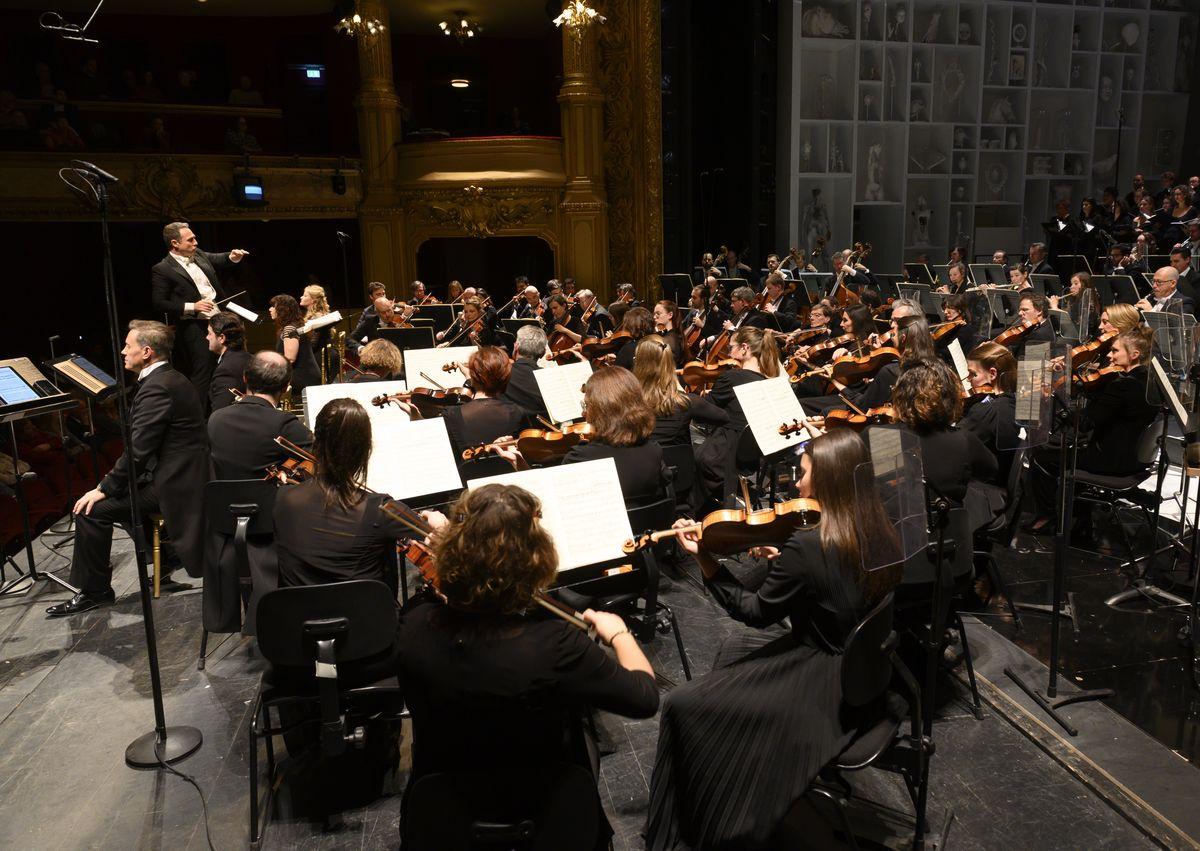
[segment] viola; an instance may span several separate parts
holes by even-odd
[[[530,463],[541,463],[564,456],[577,445],[587,442],[594,431],[591,425],[586,423],[571,424],[562,429],[524,429],[516,438],[488,443],[464,449],[461,454],[462,460],[472,460],[487,454],[495,448],[515,446]]]
[[[731,555],[762,546],[784,544],[798,529],[814,527],[820,521],[820,505],[815,499],[795,498],[762,510],[723,509],[708,513],[701,522],[673,529],[645,533],[624,543],[623,552],[631,553],[651,545],[664,538],[686,531],[699,531],[706,550],[714,555]]]
[[[1021,319],[1000,333],[993,341],[1000,345],[1009,346],[1022,340],[1038,325],[1029,320]]]
[[[430,548],[420,539],[412,537],[404,548],[404,555],[418,570],[423,579],[437,589],[437,576],[435,568],[435,558]],[[425,519],[405,506],[392,500],[386,500],[380,504],[380,511],[410,529],[422,538],[428,537],[432,532],[432,528]]]

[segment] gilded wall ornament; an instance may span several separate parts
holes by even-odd
[[[420,219],[437,224],[459,228],[473,238],[486,238],[503,230],[519,227],[532,220],[543,218],[553,213],[554,205],[550,197],[509,190],[493,190],[470,184],[457,193],[443,192],[418,195],[410,209]]]

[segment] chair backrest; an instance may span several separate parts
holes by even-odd
[[[312,666],[317,656],[315,633],[325,627],[336,627],[336,658],[339,663],[363,659],[380,653],[393,645],[396,629],[396,612],[393,594],[384,583],[374,580],[354,580],[320,585],[282,588],[266,593],[259,602],[257,612],[257,638],[262,655],[275,666]]]
[[[409,789],[401,827],[405,847],[421,851],[470,851],[519,848],[534,851],[590,851],[595,848],[599,830],[598,792],[594,778],[579,765],[563,763],[539,766],[537,772],[523,772],[520,780],[483,773],[435,773],[418,778]]]
[[[239,517],[249,517],[247,535],[270,534],[273,530],[273,512],[275,500],[280,485],[275,482],[258,479],[245,480],[217,480],[206,483],[204,498],[205,515],[208,528],[211,533],[230,535],[235,534]]]
[[[487,455],[467,461],[460,461],[459,466],[460,475],[464,483],[472,479],[485,478],[514,472],[512,465],[502,457],[494,455]]]
[[[1160,415],[1147,425],[1139,436],[1136,447],[1136,455],[1138,463],[1147,468],[1154,464],[1159,447],[1158,442],[1162,429],[1162,416]]]
[[[739,434],[735,454],[736,465],[740,469],[756,468],[763,455],[749,426],[745,426]]]
[[[635,537],[647,531],[653,531],[670,528],[674,521],[675,505],[673,498],[665,497],[652,503],[627,509],[630,527]]]
[[[666,445],[662,447],[664,464],[674,469],[675,473],[673,483],[678,500],[686,500],[694,484],[696,467],[693,448],[690,443],[674,445]]]
[[[869,704],[885,691],[892,677],[891,651],[893,614],[893,595],[889,593],[855,626],[846,640],[842,656],[840,674],[843,700],[848,706],[857,707]]]

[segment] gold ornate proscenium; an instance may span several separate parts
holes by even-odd
[[[604,23],[607,19],[592,8],[587,5],[586,0],[572,0],[563,9],[561,14],[552,21],[556,26],[565,27],[577,37],[581,37],[583,29],[589,26],[594,22]]]
[[[554,206],[549,198],[509,188],[493,194],[482,186],[468,185],[458,193],[426,193],[414,200],[411,211],[416,219],[439,225],[449,225],[460,228],[469,236],[483,238],[495,235],[499,230],[519,227],[535,217],[546,217],[553,214]]]

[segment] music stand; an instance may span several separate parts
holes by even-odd
[[[1136,304],[1142,297],[1131,275],[1112,275],[1105,278],[1112,292],[1113,298],[1113,303],[1120,303],[1132,305]]]
[[[1093,286],[1097,293],[1102,308],[1106,308],[1114,303],[1114,294],[1109,280],[1109,276],[1095,276],[1092,280]]]
[[[934,277],[928,265],[921,263],[910,262],[903,264],[904,271],[909,282],[932,286],[934,282]]]
[[[802,272],[799,277],[809,294],[811,303],[815,304],[825,297],[829,288],[835,277],[832,273],[820,272],[816,273],[810,272]]]
[[[98,476],[100,471],[98,448],[98,437],[94,424],[94,403],[103,399],[116,391],[116,379],[108,374],[84,357],[74,354],[66,354],[44,364],[69,384],[83,394],[88,414],[88,422],[91,432],[87,437],[94,469]]]
[[[1031,286],[1037,291],[1043,295],[1047,296],[1052,295],[1061,295],[1062,291],[1061,278],[1056,274],[1030,274],[1029,279]]]
[[[419,306],[419,311],[409,320],[415,325],[425,325],[431,323],[435,333],[444,331],[452,325],[458,312],[461,308],[461,304],[428,304]]]
[[[1058,262],[1065,265],[1069,269],[1071,274],[1082,272],[1086,272],[1091,276],[1093,273],[1092,267],[1086,255],[1080,254],[1063,254],[1058,257]]]
[[[973,263],[968,266],[974,281],[977,285],[987,284],[997,286],[1007,285],[1009,282],[1007,273],[1003,264],[983,263]]]
[[[893,299],[900,298],[900,285],[904,279],[903,275],[898,274],[878,273],[873,273],[880,296],[886,302],[889,298]]]
[[[432,348],[434,344],[432,326],[404,328],[377,328],[373,337],[387,340],[397,346],[401,353],[410,349],[417,349]]]
[[[75,594],[80,590],[50,572],[38,572],[34,559],[32,545],[32,533],[20,462],[15,423],[20,420],[62,411],[75,406],[75,399],[60,391],[40,373],[27,357],[0,361],[0,424],[7,424],[10,434],[14,474],[13,492],[20,508],[28,571],[24,573],[15,560],[9,560],[19,576],[0,587],[0,596],[11,592],[18,585],[28,579],[32,584],[44,579],[52,581]]]
[[[501,320],[502,330],[506,333],[515,338],[520,328],[525,326],[534,325],[540,325],[540,319],[533,317],[527,317],[525,318],[515,319],[507,318]]]
[[[693,285],[691,277],[685,273],[667,273],[657,275],[663,297],[675,301],[679,306],[687,303]]]
[[[1018,315],[1019,307],[1023,293],[1007,290],[990,289],[986,291],[986,300],[991,313],[997,323],[1006,326],[1012,323]]]

